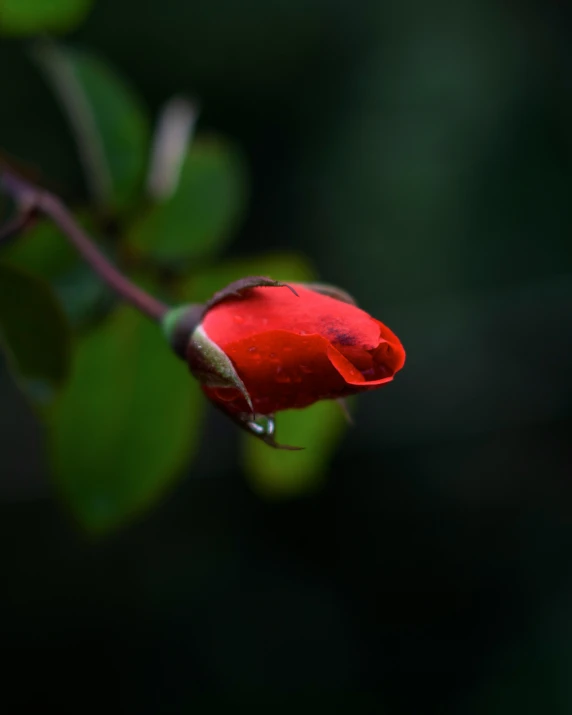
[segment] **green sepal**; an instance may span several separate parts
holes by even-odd
[[[238,390],[242,395],[251,411],[253,420],[255,417],[254,410],[250,396],[242,380],[239,376],[231,360],[224,352],[206,333],[202,325],[198,325],[195,329],[188,344],[186,357],[191,372],[200,383],[209,387],[233,388]]]
[[[187,360],[187,351],[191,336],[201,320],[204,310],[204,306],[200,304],[187,304],[179,306],[168,311],[163,317],[161,322],[164,334],[173,350],[181,359]]]
[[[241,297],[244,292],[250,289],[258,287],[287,287],[294,295],[299,296],[294,288],[286,283],[262,276],[250,276],[238,280],[231,283],[227,286],[213,295],[211,299],[205,304],[205,312],[219,303],[229,298],[233,298]]]
[[[306,449],[303,447],[293,446],[278,443],[275,438],[276,430],[275,414],[265,415],[242,413],[234,413],[227,411],[222,404],[213,401],[213,404],[241,428],[274,449],[293,451],[300,451]]]
[[[336,299],[349,304],[357,306],[356,300],[347,292],[333,285],[320,283],[303,283],[304,287],[326,296]]]

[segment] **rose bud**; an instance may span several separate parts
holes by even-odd
[[[240,425],[272,446],[280,447],[274,440],[274,414],[282,410],[306,407],[322,399],[340,399],[377,388],[390,381],[404,365],[405,352],[399,340],[391,330],[356,306],[350,296],[336,288],[315,284],[284,284],[267,278],[251,277],[234,283],[218,293],[204,306],[187,306],[171,312],[166,321],[166,329],[175,350],[188,362],[191,372],[200,382],[207,397]]]

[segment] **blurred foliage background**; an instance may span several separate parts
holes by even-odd
[[[186,0],[0,0],[1,152],[64,198],[107,253],[135,279],[168,301],[201,300],[240,274],[259,273],[296,280],[318,278],[342,286],[401,337],[409,360],[393,384],[352,402],[355,426],[347,430],[330,404],[283,416],[279,440],[307,445],[304,453],[280,454],[248,438],[203,403],[184,366],[167,352],[158,329],[116,303],[49,223],[40,220],[0,253],[0,329],[5,349],[0,368],[0,531],[2,547],[2,640],[19,703],[70,712],[120,708],[129,713],[258,711],[476,715],[572,713],[572,532],[571,435],[572,183],[571,10],[557,1],[374,2]],[[156,148],[164,125],[183,142],[167,174],[159,170]]]

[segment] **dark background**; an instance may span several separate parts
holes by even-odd
[[[0,374],[0,447],[1,641],[10,667],[0,697],[64,712],[102,710],[147,713],[229,711],[487,715],[572,713],[572,487],[570,479],[572,408],[572,248],[572,70],[570,9],[564,2],[378,2],[372,1],[100,0],[88,20],[69,41],[96,51],[122,70],[154,110],[173,93],[185,92],[201,98],[201,127],[221,131],[243,146],[254,181],[248,217],[231,249],[237,255],[272,247],[307,253],[324,278],[353,292],[365,308],[395,329],[408,351],[408,363],[393,385],[358,400],[355,428],[343,439],[324,488],[317,494],[276,503],[253,494],[237,464],[235,431],[212,413],[198,461],[165,500],[137,523],[104,540],[90,540],[73,526],[47,478],[39,426],[3,370]],[[69,131],[50,93],[15,40],[0,45],[0,143],[80,199],[86,190]]]

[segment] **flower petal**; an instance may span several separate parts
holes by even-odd
[[[226,345],[268,331],[283,330],[300,335],[320,334],[330,342],[346,345],[357,345],[370,349],[377,347],[380,341],[380,323],[365,312],[355,306],[311,290],[300,284],[292,284],[300,297],[295,296],[287,287],[258,287],[250,289],[244,297],[228,298],[223,302],[213,306],[205,315],[203,325],[210,336],[221,348],[226,349]]]
[[[364,387],[371,387],[383,384],[393,380],[393,375],[373,380],[369,380],[361,373],[359,369],[355,366],[337,349],[330,345],[327,351],[327,356],[331,363],[343,378],[348,385]]]
[[[394,343],[383,339],[380,344],[372,353],[372,355],[374,362],[385,365],[388,370],[393,374],[401,370],[405,362],[405,352],[400,342]]]
[[[328,359],[327,353],[330,343],[320,335],[301,335],[281,330],[271,330],[230,344],[225,347],[225,353],[235,366],[251,398],[256,413],[267,414],[283,409],[305,407],[319,399],[341,395],[345,386],[344,380]],[[245,411],[244,401],[237,390],[221,388],[214,391],[209,388],[208,393],[212,398],[234,403],[231,407],[237,411]]]

